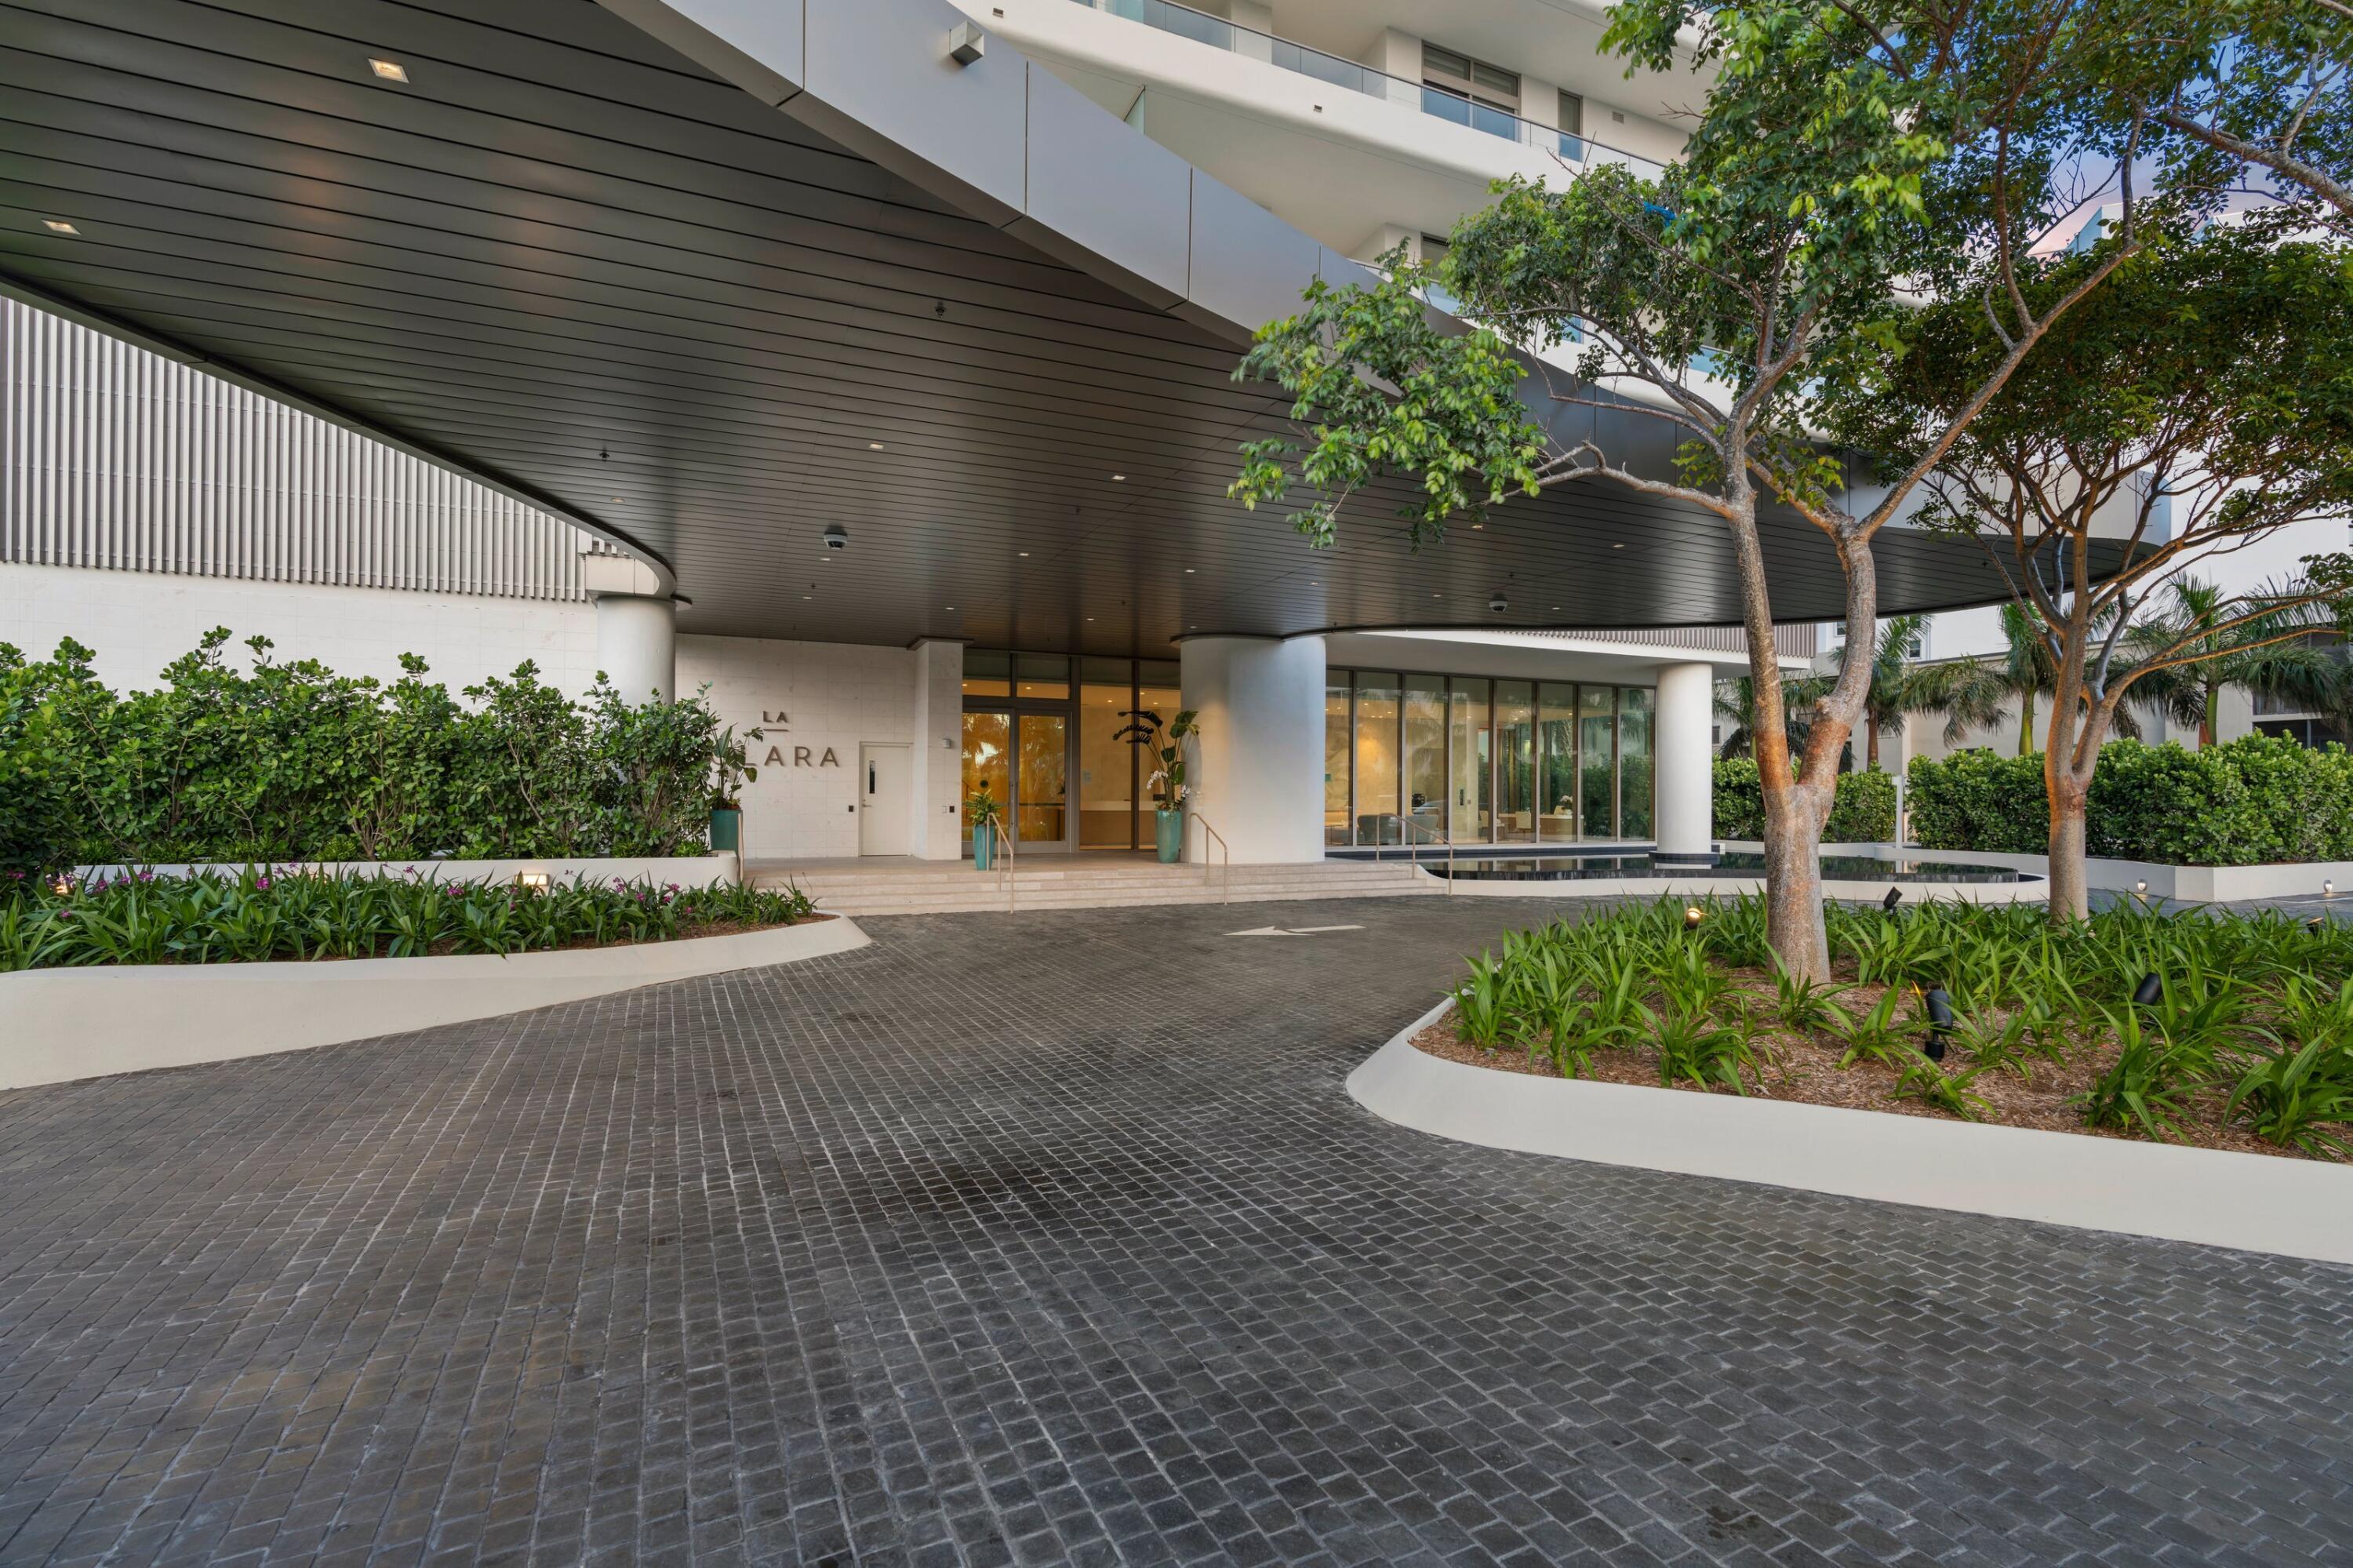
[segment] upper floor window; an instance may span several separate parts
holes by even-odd
[[[1571,136],[1581,136],[1583,132],[1583,101],[1581,96],[1564,90],[1557,92],[1557,129]]]
[[[1425,43],[1423,49],[1424,87],[1516,116],[1520,101],[1520,81],[1517,75],[1455,52]]]

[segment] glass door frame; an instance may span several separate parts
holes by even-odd
[[[1004,715],[1008,720],[1008,799],[1002,803],[1006,826],[1017,852],[1060,854],[1075,850],[1078,832],[1078,810],[1071,789],[1077,760],[1078,705],[1075,698],[1066,699],[984,696],[964,696],[962,712]],[[1024,714],[1060,717],[1064,724],[1064,835],[1057,840],[1028,840],[1019,835],[1020,718]],[[969,830],[965,840],[969,847]]]

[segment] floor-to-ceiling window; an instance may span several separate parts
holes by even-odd
[[[1324,827],[1326,846],[1345,846],[1354,843],[1352,779],[1353,736],[1352,715],[1353,679],[1351,671],[1327,671],[1325,692],[1324,784]]]
[[[1130,849],[1135,847],[1135,807],[1138,779],[1138,748],[1124,736],[1135,705],[1134,662],[1124,659],[1082,658],[1079,662],[1078,722],[1079,842],[1084,849]]]
[[[1441,676],[1409,674],[1405,677],[1402,726],[1405,841],[1415,843],[1442,842],[1447,835],[1447,681]]]
[[[1359,672],[1356,676],[1355,765],[1356,842],[1390,845],[1401,842],[1402,831],[1398,813],[1400,685],[1397,674]]]
[[[1527,681],[1504,680],[1495,683],[1495,746],[1498,760],[1498,841],[1505,842],[1533,842],[1536,837],[1535,756],[1535,719],[1533,684]]]
[[[1653,835],[1653,741],[1655,694],[1651,688],[1620,688],[1619,766],[1620,822],[1621,836],[1643,840]]]
[[[1325,844],[1332,847],[1455,843],[1547,844],[1648,837],[1652,832],[1654,693],[1646,688],[1333,669],[1326,671],[1323,789]],[[986,779],[1007,812],[1007,827],[1023,846],[1127,850],[1151,847],[1155,757],[1126,732],[1139,712],[1170,722],[1180,709],[1179,666],[1174,662],[1035,655],[968,649],[964,662],[965,795]]]
[[[1450,761],[1452,835],[1457,842],[1489,842],[1493,832],[1493,803],[1491,682],[1480,677],[1454,677],[1450,680]]]
[[[1565,683],[1544,683],[1538,689],[1539,806],[1538,838],[1543,842],[1570,842],[1577,837],[1577,800],[1576,686]]]
[[[1580,837],[1590,841],[1619,838],[1616,806],[1616,687],[1585,684],[1579,688],[1579,715]]]

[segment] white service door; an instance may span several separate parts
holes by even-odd
[[[860,743],[860,843],[862,855],[902,855],[910,853],[911,815],[911,747],[903,743]]]

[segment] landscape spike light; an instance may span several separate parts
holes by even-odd
[[[2160,998],[2162,991],[2161,976],[2156,971],[2150,971],[2144,976],[2136,988],[2132,999],[2135,1005],[2145,1006],[2154,1005]]]
[[[1683,914],[1683,921],[1686,930],[1694,929],[1700,926],[1704,917],[1703,910],[1695,906],[1687,906]]]
[[[1927,990],[1923,1000],[1932,1026],[1923,1052],[1930,1061],[1941,1063],[1946,1057],[1948,1039],[1955,1031],[1956,1020],[1948,994],[1940,986]]]
[[[1904,895],[1901,887],[1891,886],[1883,900],[1883,909],[1893,913]]]
[[[2310,917],[2306,923],[2307,930],[2316,935],[2322,932],[2326,924],[2323,916],[2316,915]]]

